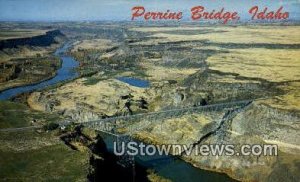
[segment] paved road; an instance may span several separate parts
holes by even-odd
[[[22,131],[34,129],[38,129],[44,127],[42,126],[30,126],[26,127],[14,128],[10,128],[0,129],[0,132],[9,132],[18,131]]]
[[[95,123],[101,123],[114,121],[119,120],[129,120],[138,118],[153,117],[151,116],[161,115],[161,116],[170,114],[174,113],[178,113],[193,112],[207,110],[217,108],[223,108],[247,104],[253,101],[254,100],[244,100],[240,101],[235,101],[231,102],[214,104],[203,106],[192,107],[186,108],[182,108],[172,109],[163,111],[144,113],[139,114],[124,116],[114,117],[96,120],[80,123],[81,124],[87,125]],[[44,126],[27,126],[29,127],[14,128],[10,128],[0,129],[0,132],[21,131],[25,131],[26,130],[42,128]],[[61,123],[58,124],[62,125],[67,125],[71,123],[72,122],[65,122]]]

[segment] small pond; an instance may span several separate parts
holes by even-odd
[[[149,81],[136,78],[128,77],[118,77],[117,79],[128,84],[133,86],[142,88],[146,88],[150,87],[150,83]]]

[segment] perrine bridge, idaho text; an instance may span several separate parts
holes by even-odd
[[[190,9],[190,16],[191,20],[195,21],[200,20],[213,20],[220,21],[225,24],[231,21],[235,22],[240,20],[239,12],[233,11],[225,11],[225,7],[218,10],[207,11],[205,7],[201,6],[195,6]],[[145,7],[141,6],[134,6],[132,10],[131,20],[169,20],[177,20],[177,21],[181,20],[184,16],[183,12],[179,11],[175,12],[168,10],[164,12],[146,11]],[[266,7],[261,9],[257,6],[252,6],[248,12],[251,17],[251,20],[285,20],[289,18],[289,12],[284,11],[283,5],[276,10],[270,10]]]

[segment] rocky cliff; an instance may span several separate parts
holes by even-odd
[[[38,46],[42,47],[49,46],[54,43],[57,43],[57,39],[58,37],[62,37],[65,35],[61,33],[60,30],[52,30],[47,32],[43,35],[40,35],[31,37],[21,38],[12,39],[4,40],[0,41],[0,50],[2,50],[6,48],[16,48],[19,46],[29,45],[30,46]]]

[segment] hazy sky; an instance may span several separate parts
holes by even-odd
[[[196,5],[202,5],[208,9],[217,9],[223,7],[227,10],[237,10],[243,18],[247,18],[250,16],[246,13],[253,5],[257,5],[262,8],[266,6],[272,9],[276,9],[283,5],[285,10],[290,11],[290,18],[296,19],[300,20],[300,0],[0,0],[0,20],[12,20],[48,21],[73,20],[130,20],[131,12],[131,8],[134,6],[144,6],[148,10],[158,11],[159,10],[179,10],[185,12],[184,17],[189,19],[189,13],[190,8]]]

